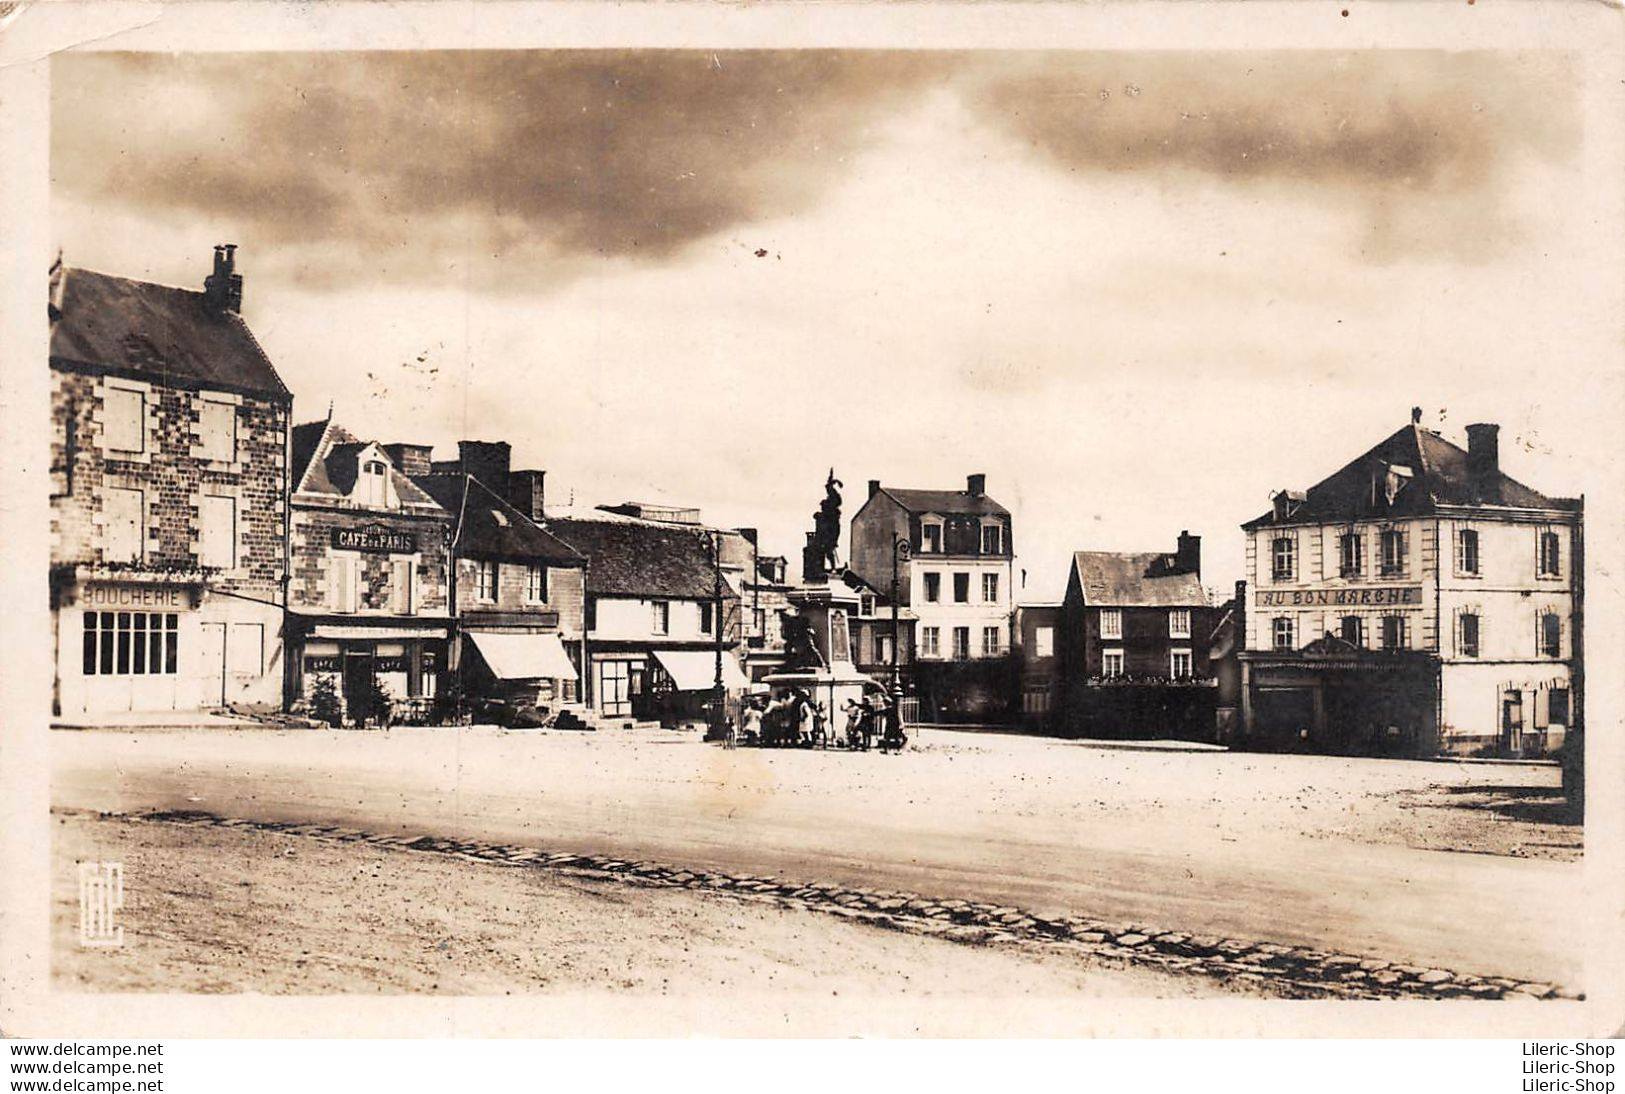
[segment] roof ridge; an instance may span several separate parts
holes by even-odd
[[[86,267],[63,264],[62,268],[64,277],[71,273],[83,273],[136,284],[140,284],[202,296],[204,289],[170,284],[165,282],[111,273]]]

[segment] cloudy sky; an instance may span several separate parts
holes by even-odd
[[[1468,421],[1500,421],[1508,472],[1551,494],[1594,490],[1620,408],[1612,367],[1617,341],[1580,288],[1605,246],[1588,211],[1577,71],[1562,55],[1445,53],[1002,53],[581,51],[358,54],[66,55],[53,62],[52,228],[69,264],[177,284],[201,285],[214,242],[238,242],[247,318],[295,395],[298,420],[335,414],[359,434],[451,446],[460,437],[510,440],[518,465],[546,467],[551,501],[663,500],[700,506],[710,521],[761,526],[768,547],[795,557],[832,464],[855,512],[868,478],[911,487],[957,487],[974,471],[1012,511],[1030,599],[1059,595],[1070,549],[1170,549],[1182,527],[1204,535],[1206,580],[1221,588],[1241,574],[1240,522],[1265,509],[1271,489],[1308,486],[1406,422],[1411,405],[1458,444]]]

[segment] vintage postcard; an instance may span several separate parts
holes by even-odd
[[[5,1032],[26,1036],[1609,1036],[1621,1027],[1620,550],[1622,51],[1616,6],[1475,5],[1441,5],[5,5],[5,670]]]

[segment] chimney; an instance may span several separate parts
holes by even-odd
[[[877,494],[881,487],[881,481],[877,479],[872,479],[868,481],[868,496],[871,498]]]
[[[507,496],[511,453],[511,446],[506,442],[490,442],[465,440],[458,443],[460,471],[477,479],[484,485],[500,495]]]
[[[508,476],[506,498],[510,504],[535,522],[540,523],[545,519],[544,508],[545,493],[544,488],[545,470],[528,469],[511,472]]]
[[[1481,501],[1499,501],[1498,424],[1477,423],[1466,426],[1468,441],[1467,468],[1470,488]]]
[[[429,474],[431,470],[431,457],[432,446],[406,443],[394,443],[383,446],[399,470],[409,477],[414,477]]]
[[[1193,573],[1200,576],[1201,537],[1192,535],[1187,531],[1182,531],[1179,535],[1175,562],[1177,570],[1182,573]]]
[[[1423,412],[1421,406],[1416,406],[1411,409],[1411,422],[1413,426],[1419,425]]]
[[[236,244],[221,244],[214,247],[213,271],[204,281],[204,305],[211,314],[240,313],[242,299],[242,277],[235,272],[235,256]]]
[[[1247,649],[1247,581],[1238,579],[1235,583],[1235,599],[1234,618],[1235,636],[1233,648],[1238,651]]]
[[[752,545],[753,548],[758,546],[759,533],[757,528],[749,527],[741,527],[736,530],[742,538]]]
[[[977,473],[979,474],[971,474],[967,476],[967,492],[973,497],[982,497],[985,493],[985,485],[986,475]]]

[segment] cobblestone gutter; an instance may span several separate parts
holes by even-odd
[[[384,835],[338,826],[224,818],[192,810],[137,814],[103,813],[102,818],[275,832],[332,842],[362,842],[390,848],[451,855],[489,865],[556,870],[570,875],[619,880],[631,884],[713,891],[736,898],[830,914],[878,927],[937,937],[962,944],[1039,946],[1065,949],[1087,956],[1245,983],[1304,998],[1578,999],[1584,997],[1555,985],[1472,975],[1319,950],[1184,933],[1141,924],[1107,923],[1080,916],[1043,916],[1012,907],[909,893],[769,877],[686,869],[668,864],[450,838]]]

